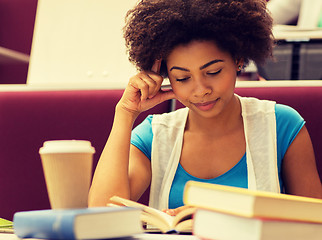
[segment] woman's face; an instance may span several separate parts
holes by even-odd
[[[232,101],[234,93],[238,63],[232,58],[230,54],[219,49],[213,41],[194,41],[186,45],[181,45],[175,48],[170,54],[167,59],[167,67],[169,79],[173,90],[178,100],[187,107],[199,115],[206,117],[214,117],[219,115]]]

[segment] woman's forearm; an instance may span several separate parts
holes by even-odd
[[[128,198],[130,197],[130,192],[128,172],[129,160],[129,155],[131,132],[134,121],[136,117],[135,115],[119,109],[115,113],[113,125],[107,142],[105,146],[96,168],[89,194],[89,206],[105,206],[111,196],[116,195]]]

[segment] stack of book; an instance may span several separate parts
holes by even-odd
[[[322,200],[313,198],[304,197],[282,194],[254,191],[240,188],[197,182],[188,182],[185,188],[184,195],[184,204],[198,208],[194,215],[193,230],[193,234],[202,239],[219,239],[223,240],[234,239],[261,240],[309,239],[312,240],[322,239]]]
[[[18,212],[14,215],[13,225],[15,234],[20,238],[63,239],[103,239],[130,236],[145,232],[176,233],[191,233],[202,239],[208,239],[233,240],[237,239],[248,240],[283,240],[287,239],[298,240],[308,239],[313,240],[322,239],[322,200],[312,198],[247,190],[247,189],[191,181],[186,184],[184,195],[184,202],[186,206],[177,216],[171,216],[161,211],[138,203],[133,201],[115,196],[110,199],[113,203],[111,207],[57,210],[46,210]],[[2,227],[12,227],[12,222],[2,222]]]

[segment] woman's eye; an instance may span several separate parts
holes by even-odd
[[[215,75],[219,74],[222,70],[221,68],[220,70],[213,72],[207,72],[207,74],[212,76]]]
[[[185,77],[187,78],[177,78],[176,81],[180,82],[188,80],[190,77]]]

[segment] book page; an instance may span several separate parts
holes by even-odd
[[[142,217],[144,222],[155,225],[158,227],[163,227],[167,226],[168,229],[170,229],[172,225],[174,217],[169,215],[168,214],[154,208],[138,203],[134,201],[122,198],[117,196],[113,196],[110,200],[115,203],[118,203],[126,206],[130,206],[132,207],[141,208],[144,212],[144,213]],[[162,221],[162,226],[160,226],[160,225]],[[159,222],[159,226],[157,225]]]

